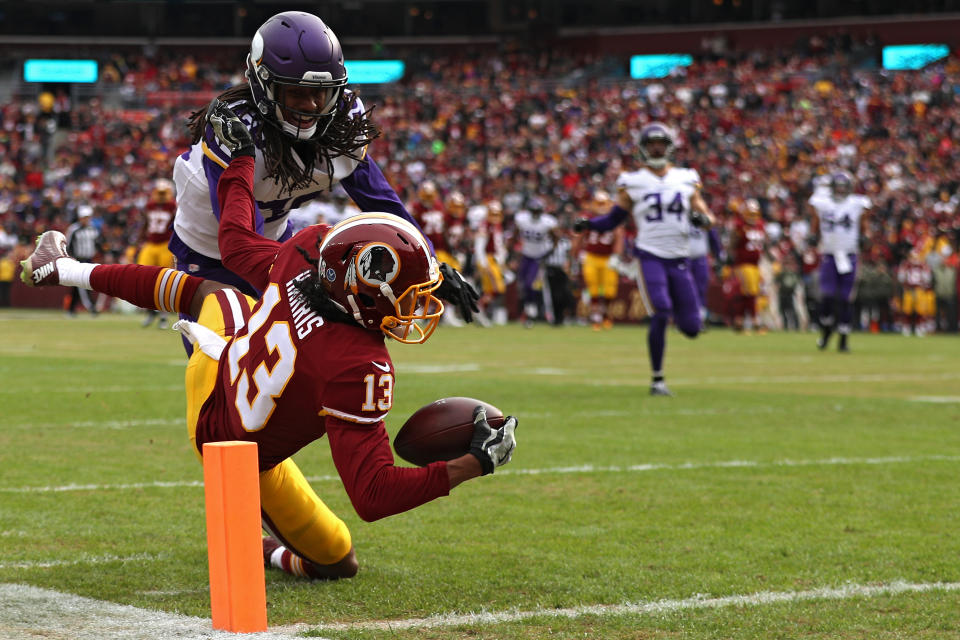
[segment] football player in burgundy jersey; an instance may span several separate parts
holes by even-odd
[[[619,273],[609,265],[611,256],[622,254],[624,231],[619,227],[610,231],[588,231],[578,244],[577,251],[582,253],[581,259],[583,280],[590,298],[590,320],[594,331],[613,328],[613,320],[609,313],[610,308],[618,293]],[[589,205],[588,217],[596,217],[609,211],[612,202],[609,194],[604,191],[596,191]]]
[[[175,259],[167,246],[173,230],[173,221],[176,210],[173,182],[162,178],[156,182],[149,201],[144,212],[143,226],[141,232],[141,248],[137,256],[136,264],[175,268]],[[158,328],[166,328],[166,313],[159,313],[154,309],[147,309],[143,325],[147,328],[159,314]]]
[[[120,297],[140,306],[191,313],[200,321],[180,323],[180,329],[195,345],[186,373],[188,431],[198,457],[205,442],[240,440],[258,443],[262,522],[271,535],[263,538],[264,563],[296,575],[318,578],[351,577],[359,569],[349,530],[314,492],[290,456],[326,434],[338,473],[359,517],[369,521],[399,513],[449,493],[460,482],[489,473],[511,459],[517,420],[509,416],[498,430],[491,429],[482,410],[475,412],[475,432],[469,454],[417,468],[396,467],[383,421],[392,406],[395,372],[384,337],[411,344],[426,341],[435,329],[444,305],[434,296],[443,279],[425,237],[411,223],[386,213],[354,216],[333,227],[311,226],[283,243],[262,237],[255,229],[253,143],[241,121],[221,103],[213,102],[208,118],[233,158],[219,179],[218,202],[221,211],[219,243],[224,265],[264,292],[258,301],[220,283],[168,269],[131,265],[81,264],[66,255],[63,235],[53,230],[42,235],[35,252],[23,263],[23,281],[36,286],[72,283]]]
[[[751,198],[746,200],[733,221],[730,252],[734,261],[734,270],[740,284],[740,300],[738,306],[739,313],[735,319],[734,328],[748,333],[757,327],[757,301],[761,288],[761,278],[759,263],[766,244],[766,233],[761,215],[760,203],[755,199]]]

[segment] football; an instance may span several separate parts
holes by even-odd
[[[465,397],[449,397],[437,400],[419,409],[408,418],[395,437],[393,444],[396,454],[406,461],[419,466],[424,466],[432,462],[453,459],[468,453],[473,434],[473,411],[478,404],[486,408],[488,424],[495,429],[503,425],[504,419],[502,411],[490,404],[476,399]]]

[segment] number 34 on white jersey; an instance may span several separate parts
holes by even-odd
[[[626,191],[633,203],[632,214],[638,230],[635,244],[637,248],[663,258],[683,258],[689,256],[689,238],[692,228],[689,218],[692,198],[700,188],[700,179],[696,170],[671,166],[662,177],[645,168],[621,174],[617,181],[617,187]]]

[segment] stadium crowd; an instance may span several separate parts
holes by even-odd
[[[523,53],[414,55],[406,79],[394,85],[357,87],[385,135],[374,143],[384,172],[412,210],[443,210],[450,252],[479,283],[489,261],[497,260],[508,281],[520,255],[511,220],[535,198],[538,207],[557,218],[559,234],[549,265],[566,270],[571,295],[552,297],[574,301],[551,315],[584,320],[585,304],[577,311],[580,247],[569,230],[574,220],[592,207],[599,193],[612,190],[618,173],[634,165],[640,127],[653,119],[668,123],[678,133],[677,164],[698,169],[707,203],[720,220],[720,243],[715,253],[710,318],[742,329],[731,245],[737,220],[749,211],[759,214],[764,234],[756,328],[803,328],[815,317],[817,253],[810,240],[809,198],[833,170],[845,169],[855,177],[857,191],[869,197],[873,207],[862,243],[855,321],[859,329],[877,331],[957,331],[957,285],[960,194],[958,132],[960,120],[960,60],[954,55],[921,71],[886,71],[878,66],[876,44],[840,37],[817,38],[777,51],[704,53],[666,78],[638,81],[625,77],[625,60]],[[151,93],[216,92],[243,79],[233,56],[182,56],[159,53],[108,56],[100,84],[117,99],[73,103],[65,93],[42,93],[38,99],[13,99],[0,107],[0,305],[15,262],[29,253],[34,236],[47,229],[67,230],[82,205],[93,205],[102,261],[132,261],[142,236],[143,211],[156,179],[169,178],[174,158],[190,146],[185,118],[197,104],[166,101],[149,107]],[[920,289],[930,304],[914,305],[907,319],[901,299],[908,289]],[[493,231],[502,248],[492,248],[490,212],[503,212]],[[632,265],[624,254],[620,267],[626,286]],[[614,319],[631,318],[629,297]],[[490,281],[486,298],[502,295]]]

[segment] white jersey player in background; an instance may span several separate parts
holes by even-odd
[[[532,196],[527,199],[525,208],[514,215],[514,224],[520,243],[520,263],[516,273],[521,286],[523,309],[522,314],[523,324],[529,328],[538,314],[538,306],[540,299],[536,286],[539,280],[544,298],[549,298],[549,293],[542,262],[554,250],[558,229],[558,220],[552,215],[544,212],[545,205],[539,196]],[[552,304],[550,300],[544,299],[543,303],[545,315],[550,320]]]
[[[857,257],[861,234],[865,228],[872,202],[865,196],[854,193],[854,178],[845,171],[831,173],[829,194],[817,189],[809,200],[811,211],[811,231],[814,238],[819,237],[819,251],[821,256],[819,278],[821,297],[819,310],[821,334],[817,342],[818,349],[825,349],[834,330],[839,334],[838,350],[842,352],[849,352],[848,337],[851,329],[852,311],[852,299],[857,268]]]
[[[645,166],[639,170],[622,173],[617,180],[617,203],[607,215],[596,218],[578,220],[574,228],[577,232],[589,229],[604,231],[614,228],[632,215],[638,230],[633,251],[641,263],[641,277],[637,280],[641,300],[650,318],[648,345],[652,374],[651,395],[672,395],[664,382],[663,365],[667,325],[672,317],[679,330],[689,337],[696,337],[701,329],[699,298],[690,269],[690,234],[693,227],[708,228],[713,224],[713,218],[700,192],[701,184],[697,170],[675,166],[670,162],[675,136],[667,126],[661,123],[651,123],[641,130],[639,152]]]

